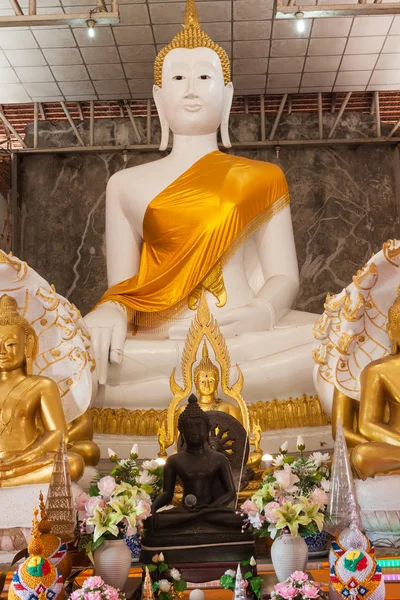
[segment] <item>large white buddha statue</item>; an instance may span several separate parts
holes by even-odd
[[[220,128],[223,145],[230,148],[228,124],[233,94],[228,56],[200,28],[193,0],[188,0],[183,29],[156,58],[154,96],[162,128],[161,151],[167,148],[170,129],[173,134],[173,148],[166,158],[119,171],[109,179],[106,197],[106,251],[109,289],[85,321],[91,330],[100,388],[96,401],[97,406],[137,408],[165,408],[170,400],[169,380],[172,369],[180,364],[184,342],[202,287],[207,290],[209,304],[227,341],[232,362],[239,364],[244,376],[244,397],[249,402],[315,393],[312,378],[312,326],[317,316],[291,310],[299,289],[299,278],[286,179],[280,168],[274,165],[227,154],[218,150],[217,133]]]

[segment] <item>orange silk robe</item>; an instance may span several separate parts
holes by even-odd
[[[137,275],[109,288],[100,301],[115,301],[124,305],[134,324],[153,325],[172,317],[188,299],[190,295],[218,266],[222,278],[221,267],[244,240],[257,228],[289,203],[288,186],[282,170],[273,164],[252,160],[215,151],[203,157],[153,199],[146,210],[143,225],[143,240],[139,271]]]

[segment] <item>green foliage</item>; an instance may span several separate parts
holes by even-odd
[[[234,590],[234,578],[229,575],[225,574],[221,576],[220,581],[221,586],[225,589],[229,589]]]
[[[261,599],[261,592],[262,586],[264,581],[262,577],[254,576],[256,577],[252,577],[249,581],[251,588],[257,599]]]
[[[186,591],[187,587],[187,582],[183,579],[181,578],[180,580],[176,581],[174,581],[174,589],[178,592],[182,592]]]
[[[169,568],[167,564],[163,562],[162,562],[158,564],[158,569],[160,573],[162,573],[168,570]]]
[[[159,600],[171,600],[172,597],[170,593],[168,592],[160,592],[158,596]]]

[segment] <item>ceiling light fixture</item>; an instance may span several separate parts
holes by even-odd
[[[305,27],[304,14],[302,11],[297,11],[295,14],[295,16],[297,20],[296,26],[299,33],[303,33],[305,31]]]
[[[92,19],[88,19],[86,22],[88,29],[88,34],[90,38],[94,38],[95,36],[95,29],[96,22]]]

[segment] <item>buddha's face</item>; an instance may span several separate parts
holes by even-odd
[[[188,419],[184,422],[183,429],[183,436],[185,441],[188,446],[197,447],[202,447],[206,443],[208,436],[208,431],[207,426],[205,420],[201,417],[197,417]]]
[[[196,380],[196,388],[198,393],[200,397],[205,396],[214,396],[217,390],[218,386],[218,381],[216,376],[214,372],[209,370],[205,371],[201,370],[197,373]]]
[[[9,372],[24,366],[25,362],[26,340],[25,330],[19,325],[0,325],[0,372]]]
[[[162,88],[158,90],[156,100],[159,111],[163,113],[173,133],[179,135],[202,135],[216,132],[221,123],[226,97],[224,79],[220,59],[214,51],[208,48],[197,48],[195,49],[175,49],[170,51],[165,58],[163,65],[162,78]]]

